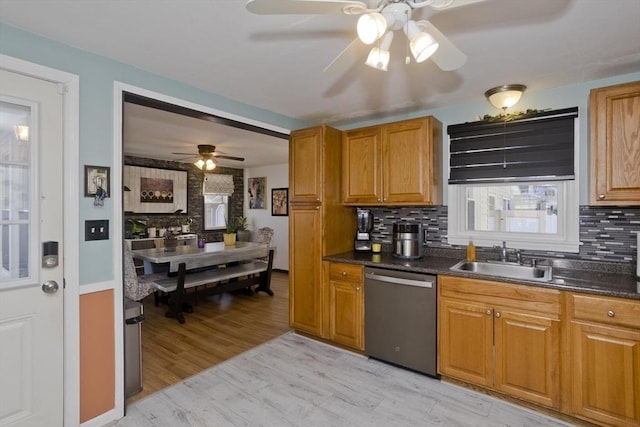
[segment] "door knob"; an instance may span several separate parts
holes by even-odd
[[[42,284],[42,288],[43,292],[48,293],[54,293],[58,291],[59,287],[59,286],[56,281],[50,280]]]

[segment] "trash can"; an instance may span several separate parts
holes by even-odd
[[[124,341],[124,355],[125,399],[142,391],[142,363],[141,340],[141,324],[144,320],[143,307],[142,303],[137,302],[124,297],[124,318],[125,322]]]

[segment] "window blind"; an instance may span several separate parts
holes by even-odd
[[[203,191],[203,195],[223,195],[230,196],[234,191],[233,175],[211,174],[204,174]]]
[[[450,184],[477,183],[490,183],[519,181],[566,180],[575,178],[574,164],[575,120],[578,115],[578,107],[550,111],[529,115],[517,120],[502,122],[475,122],[448,126],[447,130],[450,137]]]

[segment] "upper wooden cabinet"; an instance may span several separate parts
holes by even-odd
[[[590,93],[590,142],[591,146],[590,201],[591,205],[640,205],[640,81],[595,89]]]
[[[325,147],[328,143],[332,150],[339,149],[332,142],[341,140],[341,134],[339,130],[325,126],[320,126],[292,132],[290,136],[290,150],[289,171],[290,179],[289,198],[291,203],[318,203],[322,201],[323,191],[323,179],[324,175],[337,176],[339,181],[340,165],[324,164]],[[332,172],[335,168],[336,173]]]
[[[343,198],[344,204],[357,206],[374,205],[432,205],[442,203],[442,149],[442,124],[432,116],[347,131],[343,135],[343,162],[342,166]]]

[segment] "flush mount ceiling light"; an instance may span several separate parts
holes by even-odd
[[[510,84],[506,85],[495,87],[486,91],[485,96],[493,106],[504,111],[517,103],[526,89],[526,86],[521,84]]]

